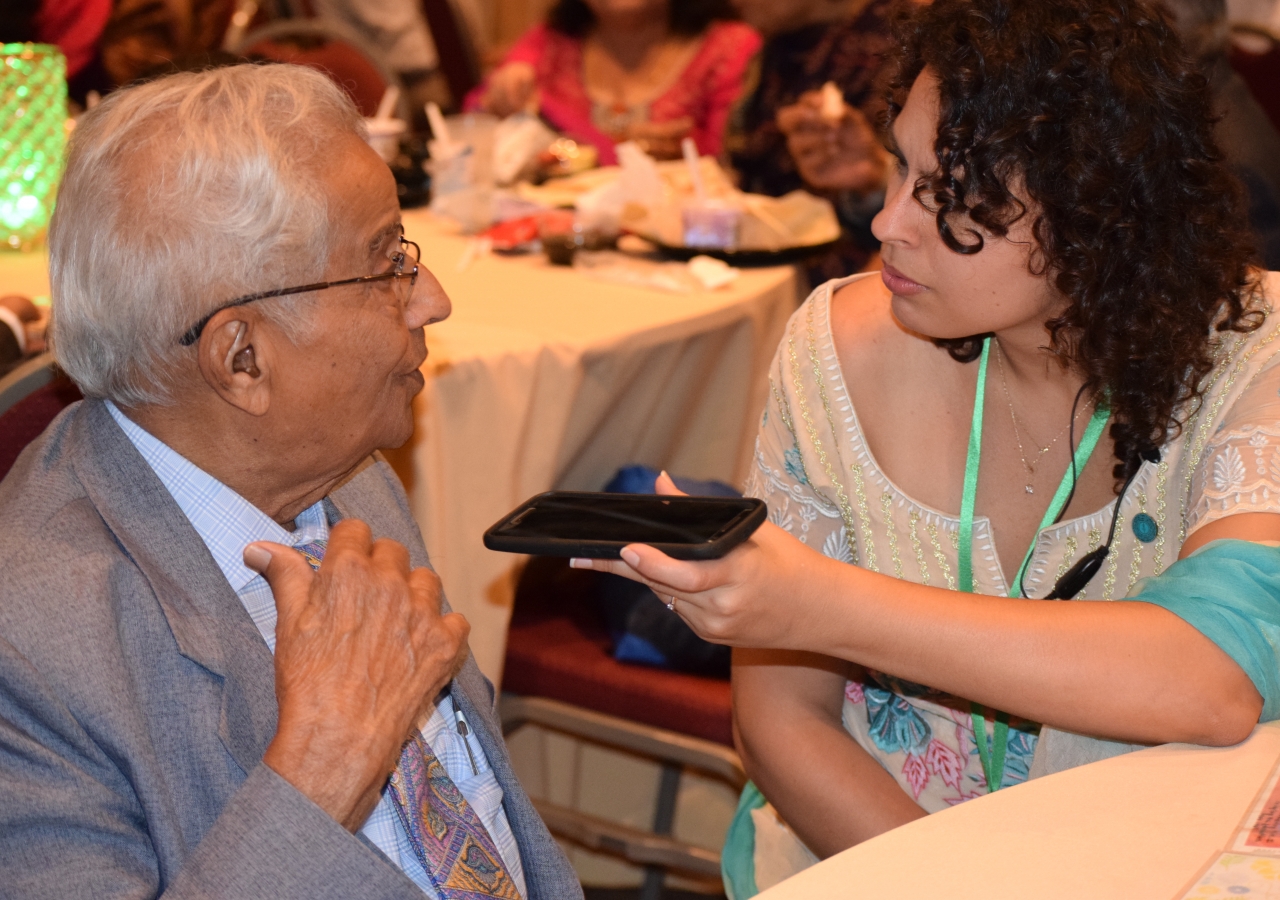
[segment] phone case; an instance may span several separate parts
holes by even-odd
[[[537,495],[522,503],[487,530],[483,538],[485,547],[496,551],[545,556],[591,558],[618,558],[622,548],[637,541],[591,540],[558,538],[547,535],[507,535],[502,531],[530,507],[545,499],[570,500],[589,503],[592,497],[607,496],[613,499],[623,496],[656,496],[652,495],[603,495],[587,492],[552,491]],[[703,560],[719,558],[750,536],[767,517],[767,508],[763,501],[753,498],[707,498],[688,499],[740,507],[741,512],[728,529],[708,541],[696,543],[664,542],[644,542],[674,558],[686,560]]]

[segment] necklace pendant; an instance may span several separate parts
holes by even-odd
[[[1032,485],[1028,484],[1024,486],[1025,493],[1029,494],[1033,494],[1034,492]]]

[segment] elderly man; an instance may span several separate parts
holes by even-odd
[[[13,897],[554,898],[582,897],[575,876],[512,773],[493,709],[493,690],[466,655],[466,622],[446,608],[399,483],[374,449],[403,443],[412,432],[411,400],[422,387],[423,327],[448,315],[449,301],[403,235],[392,175],[360,138],[361,120],[341,92],[312,71],[278,66],[240,67],[176,76],[117,93],[84,118],[75,132],[50,240],[54,308],[50,335],[60,362],[89,399],[67,410],[22,457],[0,489],[0,894]]]

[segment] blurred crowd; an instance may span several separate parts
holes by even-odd
[[[630,139],[656,159],[678,158],[684,137],[731,168],[742,190],[776,197],[803,187],[834,202],[843,236],[834,249],[808,263],[812,284],[874,265],[877,246],[868,224],[882,202],[888,163],[877,132],[882,119],[881,59],[891,32],[894,0],[556,0],[544,18],[503,53],[492,53],[482,32],[493,13],[479,0],[455,4],[413,0],[305,0],[278,4],[278,15],[327,24],[313,40],[350,36],[405,91],[408,115],[424,129],[423,101],[505,115],[529,111],[566,137],[596,147],[600,164],[612,164],[615,144]],[[148,75],[232,61],[244,30],[271,24],[273,4],[213,0],[11,0],[0,14],[0,40],[55,42],[67,56],[70,97],[77,104]],[[1216,137],[1247,191],[1260,263],[1280,269],[1280,133],[1229,60],[1232,24],[1263,33],[1280,25],[1276,0],[1165,0],[1165,6],[1211,82],[1221,115]],[[464,57],[471,77],[446,76],[447,63]],[[331,66],[330,58],[305,51],[296,60]],[[259,44],[257,54],[282,58]]]

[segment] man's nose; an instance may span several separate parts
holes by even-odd
[[[451,314],[451,301],[433,274],[419,263],[418,276],[409,296],[405,311],[406,324],[411,331],[446,319]]]

